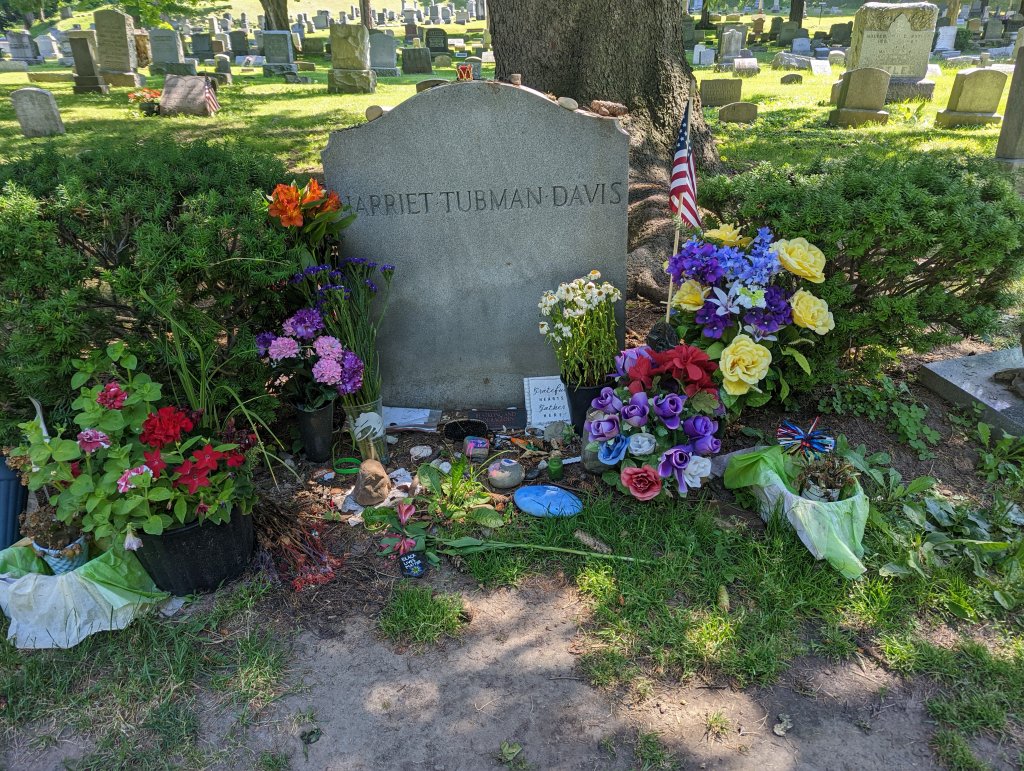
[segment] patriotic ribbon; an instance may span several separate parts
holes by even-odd
[[[794,454],[800,453],[806,458],[813,458],[832,451],[835,446],[835,439],[818,429],[820,418],[816,418],[806,431],[789,421],[784,421],[777,431],[777,439],[779,444],[787,452]]]

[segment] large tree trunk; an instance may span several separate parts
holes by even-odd
[[[359,0],[360,14],[360,19],[363,25],[369,29],[374,29],[376,25],[375,20],[371,11],[371,0]]]
[[[289,25],[287,4],[287,0],[259,0],[263,9],[265,18],[265,29],[270,30],[289,30]]]
[[[805,0],[792,0],[790,13],[789,17],[789,21],[802,25],[805,11]]]
[[[513,72],[522,74],[523,84],[540,91],[575,98],[584,109],[595,99],[624,103],[631,111],[624,125],[631,135],[630,182],[630,290],[645,296],[664,298],[662,264],[672,244],[672,224],[668,208],[669,168],[685,105],[692,96],[695,108],[691,120],[691,137],[696,164],[701,174],[720,170],[717,148],[703,117],[693,72],[684,54],[682,28],[683,10],[680,0],[560,0],[491,0],[488,4],[497,78],[506,81]]]

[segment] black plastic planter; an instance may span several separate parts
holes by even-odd
[[[572,424],[577,434],[584,437],[584,424],[588,413],[591,409],[591,402],[600,395],[601,390],[609,383],[605,383],[597,386],[575,389],[565,383],[565,388]]]
[[[311,462],[321,463],[331,460],[333,432],[334,402],[330,402],[326,406],[314,411],[307,411],[300,408],[296,409],[299,432],[305,451],[307,459]]]
[[[220,525],[196,522],[167,531],[159,536],[138,534],[144,544],[135,554],[158,588],[177,596],[212,590],[243,572],[249,563],[253,552],[254,538],[252,518],[235,511],[228,522]]]
[[[28,489],[22,485],[18,474],[7,466],[5,457],[0,456],[0,549],[6,548],[18,540],[20,536],[19,516],[24,511],[27,500]]]

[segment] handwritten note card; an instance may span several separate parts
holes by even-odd
[[[527,412],[527,424],[531,427],[542,428],[556,421],[571,422],[570,414],[563,384],[559,376],[524,378],[525,401]]]

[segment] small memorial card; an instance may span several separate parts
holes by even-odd
[[[564,386],[560,377],[556,376],[524,378],[525,401],[527,413],[527,425],[536,428],[543,428],[552,423],[558,421],[571,422],[569,408]]]

